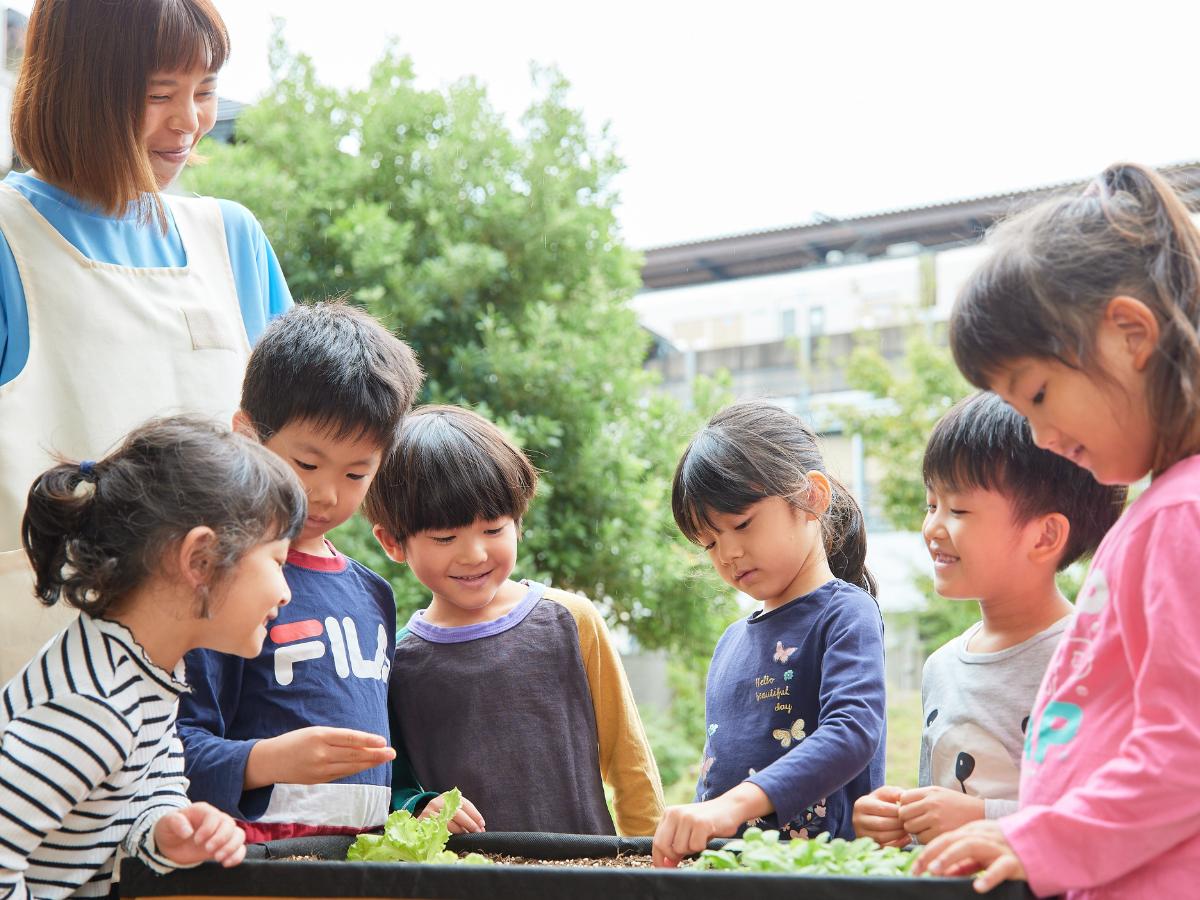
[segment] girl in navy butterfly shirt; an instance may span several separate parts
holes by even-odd
[[[787,837],[806,838],[827,830],[834,837],[853,838],[852,811],[855,800],[883,783],[885,745],[884,630],[873,579],[865,567],[866,536],[861,512],[851,495],[826,471],[813,434],[796,416],[763,401],[737,403],[719,412],[689,445],[675,472],[672,502],[675,520],[686,538],[703,547],[723,580],[763,604],[753,614],[732,624],[718,642],[708,674],[706,697],[707,738],[695,803],[668,808],[654,836],[654,864],[673,867],[683,857],[703,850],[712,837],[732,836],[749,823],[782,830]]]

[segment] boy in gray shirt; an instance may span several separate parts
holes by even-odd
[[[856,834],[901,847],[914,838],[922,843],[973,820],[998,817],[1016,811],[1020,760],[1028,716],[1045,670],[1073,610],[1054,581],[1056,572],[1094,550],[1121,512],[1126,488],[1099,485],[1087,471],[1035,445],[1027,422],[995,395],[981,392],[957,404],[935,425],[922,462],[928,508],[922,532],[933,562],[935,588],[940,596],[955,600],[978,599],[982,620],[930,656],[923,671],[922,692],[924,719],[918,789],[884,786],[858,800],[853,814]]]

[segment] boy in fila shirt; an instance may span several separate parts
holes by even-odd
[[[422,382],[422,372],[410,348],[364,312],[341,302],[298,305],[268,326],[250,357],[234,427],[254,434],[294,469],[308,493],[308,517],[300,535],[292,541],[284,571],[293,599],[271,627],[259,656],[248,659],[202,650],[187,654],[186,673],[193,692],[182,697],[178,724],[192,800],[210,803],[237,818],[251,841],[330,833],[354,833],[383,825],[389,810],[392,750],[388,743],[387,691],[396,631],[394,598],[388,582],[338,551],[325,536],[356,512]]]

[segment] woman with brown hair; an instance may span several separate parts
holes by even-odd
[[[216,77],[230,50],[226,27],[210,0],[37,0],[30,16],[25,54],[13,106],[13,143],[30,172],[9,174],[0,185],[0,608],[6,627],[0,635],[0,684],[14,673],[62,623],[32,604],[32,586],[17,531],[28,484],[60,454],[95,459],[138,423],[155,414],[189,411],[228,421],[237,404],[239,386],[250,345],[269,318],[292,304],[272,247],[252,214],[233,202],[163,195],[216,120]]]

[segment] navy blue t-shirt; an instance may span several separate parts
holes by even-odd
[[[708,674],[706,697],[707,738],[696,801],[714,799],[747,779],[764,790],[777,812],[753,824],[810,837],[827,830],[834,837],[853,838],[852,811],[856,799],[883,784],[885,755],[885,677],[882,615],[874,598],[859,588],[837,579],[766,614],[758,612],[729,626],[717,645]]]

